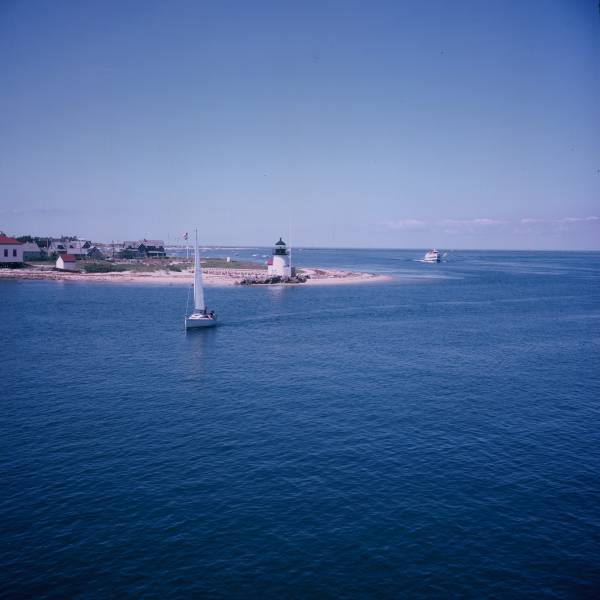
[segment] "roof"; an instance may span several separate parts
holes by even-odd
[[[277,246],[281,246],[281,245],[285,246],[287,244],[282,240],[281,236],[279,240],[275,245]]]
[[[33,242],[27,242],[22,244],[24,253],[25,252],[40,252],[40,248],[37,243]]]
[[[143,245],[146,247],[164,247],[164,241],[160,240],[153,240],[143,239],[145,240],[129,241],[124,241],[122,245],[125,249],[129,248],[136,249]]]
[[[0,234],[0,245],[20,245],[23,243],[13,238],[7,236],[3,234]]]
[[[64,243],[70,248],[68,249],[75,249],[80,250],[85,249],[89,246],[89,242],[84,240],[72,240]]]
[[[63,262],[76,262],[76,257],[72,255],[66,254],[64,255],[62,255],[58,258],[62,258]]]
[[[91,246],[91,242],[88,240],[68,240],[52,239],[50,242],[50,246],[52,249],[65,250],[70,251],[74,254],[87,254],[87,249]]]

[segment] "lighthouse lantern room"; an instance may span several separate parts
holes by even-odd
[[[285,242],[280,238],[278,242],[275,243],[272,256],[267,263],[268,276],[278,276],[284,278],[288,278],[292,277],[292,270],[289,252]]]

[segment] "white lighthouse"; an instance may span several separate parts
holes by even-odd
[[[292,270],[289,252],[285,242],[280,238],[278,242],[275,243],[272,256],[267,263],[268,268],[267,270],[269,276],[278,276],[284,278],[288,278],[292,277]]]

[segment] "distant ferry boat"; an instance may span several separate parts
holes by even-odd
[[[434,249],[432,249],[427,252],[424,257],[423,261],[429,263],[437,263],[441,262],[441,254],[438,250]]]

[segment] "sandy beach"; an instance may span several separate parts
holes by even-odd
[[[140,272],[128,271],[107,273],[63,272],[47,268],[30,267],[21,269],[0,269],[0,279],[64,281],[80,282],[129,283],[175,285],[191,285],[193,277],[192,270],[177,272],[162,270],[147,272]],[[374,283],[388,281],[392,278],[386,275],[378,275],[370,273],[318,268],[303,268],[298,271],[311,277],[306,283],[296,284],[272,284],[276,285],[340,285]],[[265,272],[247,269],[221,269],[203,268],[204,282],[206,286],[228,286],[237,284],[243,279],[258,277],[264,277]]]

